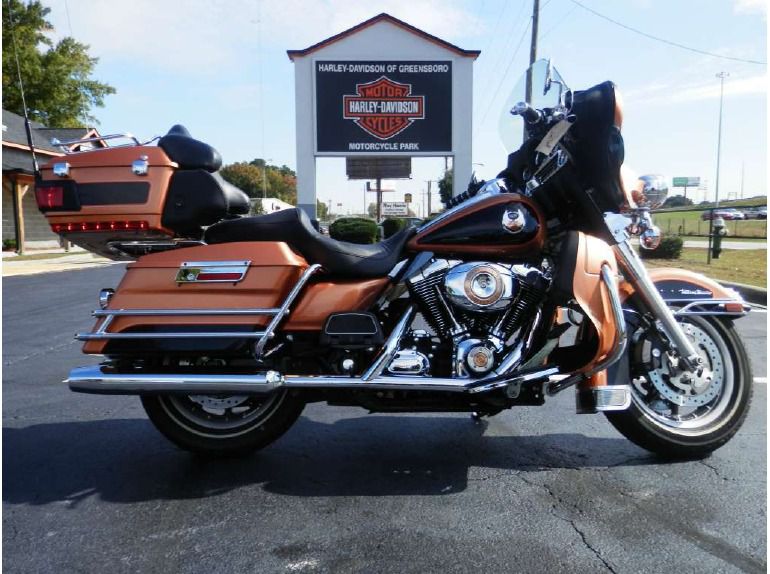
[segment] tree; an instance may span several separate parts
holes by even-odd
[[[239,188],[252,198],[263,198],[263,184],[262,169],[255,166],[250,163],[239,162],[226,165],[221,168],[220,173],[225,180]],[[265,197],[269,196],[266,193]]]
[[[44,34],[54,29],[46,17],[51,11],[37,0],[33,0],[26,5],[19,0],[7,0],[3,2],[2,63],[2,107],[17,114],[23,114],[22,100],[18,82],[15,45],[18,50],[18,59],[30,118],[50,127],[79,127],[98,123],[90,113],[93,107],[103,107],[105,96],[116,93],[114,87],[91,78],[98,59],[88,56],[89,46],[80,43],[70,37],[65,37],[55,44]]]
[[[316,213],[318,221],[324,221],[328,219],[328,206],[323,202],[317,199],[317,206]]]
[[[453,174],[452,170],[446,170],[442,178],[438,182],[439,192],[442,203],[446,206],[451,198],[453,197]]]

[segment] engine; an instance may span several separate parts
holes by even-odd
[[[512,337],[536,312],[545,295],[549,282],[545,274],[536,267],[485,262],[464,262],[436,259],[421,272],[409,278],[407,283],[411,295],[426,322],[441,342],[439,346],[451,353],[451,375],[458,377],[481,377],[495,369],[510,349]],[[428,357],[428,349],[420,349],[415,339],[412,351]]]

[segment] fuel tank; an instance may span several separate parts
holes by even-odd
[[[470,200],[442,214],[419,229],[407,246],[408,251],[428,251],[439,255],[463,259],[474,259],[517,260],[538,258],[542,250],[546,235],[544,216],[536,204],[526,197],[515,193],[504,193]]]

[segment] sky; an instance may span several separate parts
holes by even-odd
[[[506,98],[529,63],[531,0],[381,0],[377,3],[338,0],[42,0],[50,8],[55,37],[71,36],[89,45],[91,55],[100,58],[93,76],[116,87],[117,93],[106,98],[106,107],[94,109],[102,134],[128,131],[145,139],[165,133],[173,124],[184,123],[195,137],[220,150],[226,163],[266,157],[273,164],[296,168],[294,97],[294,68],[285,50],[303,49],[384,11],[462,48],[482,50],[474,65],[473,166],[479,178],[491,179],[505,166],[506,154],[499,137],[499,120]],[[720,84],[716,74],[725,71],[719,198],[739,196],[742,180],[744,197],[767,194],[767,66],[713,57],[649,39],[589,12],[572,0],[541,0],[537,56],[550,58],[571,89],[583,89],[608,79],[615,82],[623,95],[626,164],[638,174],[658,173],[668,177],[698,176],[705,184],[695,197],[712,199],[715,191]],[[585,6],[621,24],[698,50],[741,59],[767,61],[767,3],[763,0],[579,0]],[[363,182],[346,180],[344,159],[326,158],[318,160],[317,188],[319,200],[331,203],[335,214],[361,213],[374,196],[365,194]],[[385,183],[396,191],[385,200],[401,201],[405,192],[424,202],[426,181],[442,177],[443,159],[413,159],[413,179]]]

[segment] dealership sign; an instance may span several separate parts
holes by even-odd
[[[389,216],[408,216],[408,204],[405,202],[382,202],[382,216],[386,217]]]
[[[338,155],[401,153],[414,155],[452,152],[452,61],[419,62],[415,61],[315,61],[316,153]]]

